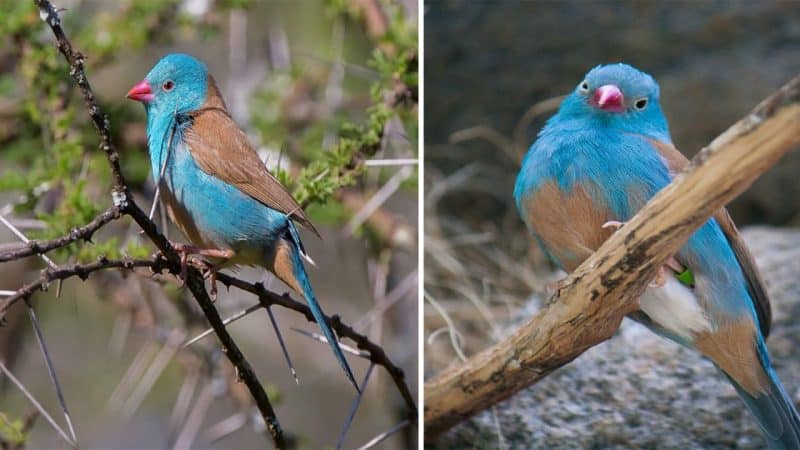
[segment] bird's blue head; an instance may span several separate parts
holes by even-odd
[[[661,141],[670,142],[668,126],[660,105],[659,86],[651,76],[627,64],[600,65],[591,70],[562,104],[558,115],[564,117],[587,119],[597,125],[610,127],[655,138]]]
[[[148,114],[158,115],[163,114],[182,114],[198,109],[205,103],[208,86],[208,71],[205,64],[193,57],[185,54],[170,54],[161,59],[151,70],[147,75],[144,80],[137,84],[128,92],[127,97],[143,103]]]

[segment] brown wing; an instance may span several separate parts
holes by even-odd
[[[754,301],[755,309],[758,317],[762,335],[766,338],[769,333],[771,325],[771,306],[761,277],[753,258],[742,239],[731,217],[725,208],[721,208],[713,216],[719,224],[735,255],[746,279],[748,291]],[[672,175],[679,173],[685,168],[689,161],[684,155],[673,146],[657,142],[651,141],[665,159]]]
[[[184,139],[195,161],[204,172],[214,176],[232,185],[267,206],[286,214],[319,236],[319,233],[299,205],[286,188],[268,171],[256,152],[252,147],[243,131],[239,128],[228,114],[220,100],[219,105],[210,105],[208,101],[206,106],[193,114],[193,124],[184,133]]]

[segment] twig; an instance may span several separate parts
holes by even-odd
[[[261,304],[255,304],[248,307],[243,310],[232,315],[228,317],[223,320],[223,324],[227,326],[228,325],[243,318],[257,310],[261,308]],[[183,344],[181,348],[186,348],[199,341],[214,332],[213,328],[208,328]]]
[[[25,240],[26,246],[15,250],[0,253],[0,263],[18,259],[33,255],[40,255],[55,249],[63,247],[79,240],[90,242],[94,233],[108,223],[121,217],[121,213],[118,207],[113,206],[96,217],[86,225],[78,228],[73,229],[70,233],[55,239],[43,241],[31,240]]]
[[[344,425],[337,440],[336,446],[336,450],[340,450],[344,444],[344,441],[351,426],[357,410],[361,402],[365,390],[368,384],[370,377],[375,366],[372,362],[369,366],[361,385],[361,387],[356,397],[353,401]]]
[[[285,359],[296,384],[300,385],[300,381],[298,377],[297,372],[292,362],[281,333],[277,322],[271,309],[272,308],[266,308],[269,318],[274,330]]]
[[[393,159],[372,159],[364,161],[364,165],[368,167],[400,166],[411,165],[418,165],[420,161],[416,158],[397,158]]]
[[[425,438],[431,441],[449,427],[531,385],[557,368],[567,364],[589,348],[613,336],[624,316],[638,308],[637,300],[662,264],[683,245],[692,233],[723,205],[745,189],[784,154],[800,144],[800,134],[796,131],[800,120],[800,76],[797,76],[715,140],[695,157],[685,172],[678,176],[568,277],[543,310],[506,340],[474,356],[462,365],[443,372],[425,384],[426,405]]]
[[[397,191],[402,183],[413,174],[413,169],[409,166],[405,166],[396,173],[373,195],[351,219],[346,226],[344,232],[349,235],[352,235],[358,227]]]
[[[77,448],[78,442],[74,428],[58,378],[48,350],[34,310],[31,304],[26,299],[26,304],[28,311],[30,320],[32,324],[39,347],[45,361],[49,376],[56,392],[57,398],[65,418],[72,441]]]
[[[77,448],[77,444],[69,438],[64,431],[47,412],[42,406],[25,387],[6,367],[3,361],[0,361],[0,371],[12,382],[44,417],[65,441],[73,448]]]
[[[370,361],[384,367],[391,377],[409,409],[409,417],[412,423],[416,423],[417,412],[414,398],[405,381],[403,370],[396,366],[387,356],[381,347],[373,343],[364,335],[357,332],[351,327],[343,323],[337,315],[327,319],[339,338],[345,337],[354,341],[359,349],[364,350],[369,354]],[[257,296],[263,307],[268,307],[272,305],[278,305],[295,311],[304,315],[308,321],[313,322],[313,317],[309,308],[304,304],[292,299],[289,295],[279,295],[265,289],[262,283],[250,283],[228,275],[224,273],[217,273],[217,281],[228,287],[232,286],[251,293]]]
[[[45,291],[52,281],[65,279],[73,277],[78,277],[84,280],[92,273],[97,271],[117,268],[129,270],[139,267],[147,267],[158,273],[165,269],[166,260],[160,257],[153,259],[135,259],[125,258],[117,260],[110,260],[101,256],[96,262],[84,264],[76,264],[69,268],[44,269],[38,280],[28,283],[6,299],[0,305],[0,320],[4,317],[9,308],[19,300],[28,298],[37,291]]]
[[[356,450],[367,450],[372,448],[386,439],[398,431],[408,426],[410,423],[408,420],[404,420],[391,428],[372,439],[362,446]]]
[[[298,328],[294,327],[290,327],[291,330],[297,333],[307,337],[313,340],[324,344],[328,344],[328,341],[326,337],[319,333],[311,332]],[[339,342],[339,346],[343,352],[352,354],[352,355],[364,358],[369,358],[369,352],[361,351],[346,344]]]
[[[105,152],[111,168],[113,180],[112,197],[115,206],[120,207],[120,211],[132,217],[168,261],[170,270],[174,274],[180,273],[180,260],[171,245],[136,203],[129,190],[119,164],[119,155],[112,143],[109,121],[98,105],[84,70],[83,55],[73,49],[62,28],[58,12],[48,0],[33,0],[40,10],[40,15],[51,29],[56,38],[58,50],[64,55],[70,67],[70,73],[83,94],[89,114],[100,135],[101,142],[100,147]],[[281,449],[286,447],[286,441],[276,415],[263,387],[258,380],[249,363],[225,328],[207,292],[201,275],[196,269],[190,268],[186,285],[192,293],[218,336],[228,358],[235,367],[241,379],[245,382],[261,413],[276,447]],[[0,306],[0,318],[4,309]],[[8,302],[3,305],[7,308]]]
[[[17,228],[11,223],[2,215],[0,215],[0,223],[2,223],[25,244],[30,244],[31,241]],[[40,258],[51,268],[57,268],[57,265],[50,258],[43,254],[39,254]]]

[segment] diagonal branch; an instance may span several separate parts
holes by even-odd
[[[105,152],[110,165],[114,182],[112,193],[114,204],[125,214],[131,216],[158,248],[167,260],[171,271],[179,270],[180,262],[178,256],[168,241],[136,203],[127,186],[119,164],[119,155],[112,143],[108,118],[99,107],[84,70],[84,56],[73,49],[61,26],[61,21],[57,11],[49,0],[33,0],[40,10],[40,15],[50,27],[56,38],[58,50],[63,54],[70,66],[70,74],[78,85],[84,97],[89,114],[100,135],[100,147]],[[236,368],[240,378],[244,381],[259,408],[268,430],[277,448],[286,448],[286,441],[276,415],[264,389],[253,372],[252,368],[233,339],[227,331],[208,294],[205,289],[204,280],[196,269],[190,268],[187,275],[186,285],[196,299],[207,319],[215,331],[224,349],[224,353]]]
[[[525,388],[579,356],[587,349],[608,339],[616,332],[624,316],[638,308],[638,299],[660,266],[686,242],[690,235],[721,207],[743,191],[785,153],[800,146],[800,74],[756,107],[753,111],[717,138],[694,158],[688,168],[654,198],[632,219],[612,236],[562,283],[560,289],[548,302],[547,306],[506,340],[472,357],[462,365],[443,372],[425,384],[425,438],[430,441],[452,426]]]

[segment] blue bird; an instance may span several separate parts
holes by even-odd
[[[623,221],[628,220],[685,167],[688,161],[672,144],[668,125],[660,105],[658,84],[652,77],[626,64],[614,64],[593,68],[563,102],[558,111],[547,123],[526,155],[516,181],[514,194],[518,210],[534,239],[553,262],[566,271],[572,271],[597,249]],[[702,353],[726,376],[757,420],[771,448],[800,449],[800,416],[772,368],[765,343],[771,320],[770,305],[757,269],[732,220],[725,209],[721,209],[692,235],[685,246],[669,259],[640,299],[640,310],[631,316],[659,334]]]
[[[147,116],[147,136],[153,176],[159,185],[160,195],[173,222],[193,245],[176,244],[184,263],[189,254],[198,254],[219,262],[212,269],[212,296],[217,292],[213,274],[218,268],[235,265],[264,266],[295,291],[303,295],[315,319],[349,380],[358,391],[358,386],[336,338],[313,292],[302,261],[308,259],[293,220],[320,236],[300,206],[282,184],[270,174],[242,131],[231,118],[214,80],[203,63],[186,54],[171,54],[161,59],[141,82],[128,91],[127,97],[143,103]]]

